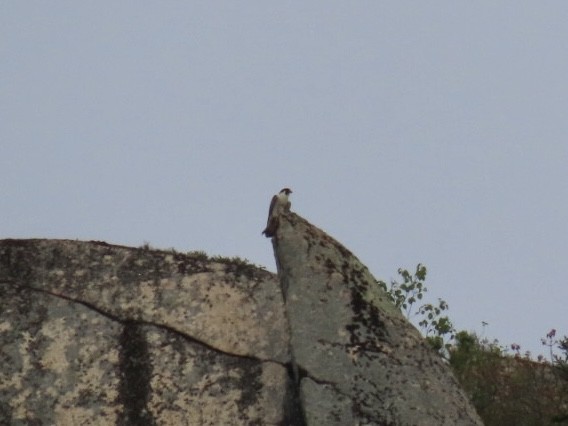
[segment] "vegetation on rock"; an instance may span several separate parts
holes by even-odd
[[[521,347],[514,343],[510,345],[511,352],[496,340],[490,341],[486,338],[480,338],[475,333],[464,331],[457,332],[447,314],[450,305],[440,298],[436,304],[421,303],[427,290],[425,283],[427,269],[424,265],[418,264],[414,273],[401,268],[397,271],[402,281],[392,280],[389,285],[382,281],[377,282],[386,292],[395,306],[399,307],[406,317],[416,323],[431,346],[450,364],[454,373],[487,426],[498,425],[551,425],[568,424],[568,337],[556,338],[556,329],[551,329],[541,341],[548,349],[549,355],[548,359],[541,355],[536,361],[531,358],[531,353],[520,354]],[[562,355],[556,355],[555,350],[559,350]]]

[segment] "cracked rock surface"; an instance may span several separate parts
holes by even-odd
[[[386,297],[366,268],[342,245],[294,213],[281,215],[279,229],[272,240],[279,276],[236,259],[209,258],[199,253],[189,254],[67,240],[0,240],[0,425],[285,425],[482,425],[450,371]]]
[[[289,213],[280,217],[280,225],[273,243],[279,274],[283,289],[290,330],[290,346],[306,422],[311,425],[482,425],[481,421],[447,365],[428,346],[418,332],[389,301],[368,270],[353,254],[332,238],[294,213]]]
[[[104,243],[57,240],[0,240],[0,425],[265,425],[295,424],[300,417],[295,390],[289,372],[289,339],[279,284],[275,275],[253,266],[169,252],[113,246]]]

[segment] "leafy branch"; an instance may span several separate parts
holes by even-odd
[[[425,303],[417,307],[418,302],[422,301],[426,292],[428,291],[424,283],[427,275],[427,267],[419,263],[414,273],[402,268],[398,268],[398,273],[402,279],[402,281],[391,280],[390,287],[380,280],[379,285],[384,289],[394,305],[398,307],[409,320],[417,316],[421,318],[418,322],[423,334],[432,347],[438,351],[444,356],[451,345],[449,341],[453,340],[455,335],[455,330],[451,321],[448,316],[442,314],[450,308],[447,302],[439,298],[437,304]]]

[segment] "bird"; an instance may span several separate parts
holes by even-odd
[[[266,228],[261,232],[268,238],[274,236],[279,223],[278,216],[281,214],[290,210],[291,203],[288,198],[292,191],[291,189],[287,188],[283,188],[279,193],[273,196],[270,204],[268,218]]]

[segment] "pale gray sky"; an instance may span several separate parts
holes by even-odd
[[[553,327],[567,335],[568,170],[568,3],[564,1],[393,2],[149,1],[97,2],[55,1],[0,2],[0,238],[52,238],[93,239],[135,246],[148,242],[154,247],[205,251],[211,255],[237,255],[275,271],[271,242],[261,237],[271,196],[285,185],[293,188],[292,209],[346,244],[379,278],[390,280],[400,266],[413,269],[420,261],[429,267],[430,300],[446,299],[456,328],[481,331],[481,321],[489,322],[485,335],[543,354],[539,339]]]

